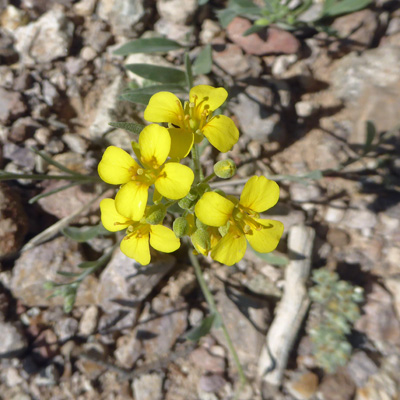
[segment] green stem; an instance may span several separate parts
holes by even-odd
[[[194,144],[191,151],[193,163],[194,165],[194,175],[195,173],[194,183],[196,184],[204,178],[200,163],[200,159],[199,155],[198,146]]]
[[[215,177],[217,176],[215,175],[217,174],[213,173],[203,179],[199,182],[201,184],[209,182],[209,181]]]
[[[227,329],[223,321],[222,317],[217,308],[215,302],[214,298],[208,287],[203,274],[197,257],[193,253],[191,249],[189,251],[189,257],[194,268],[196,276],[204,296],[209,306],[211,312],[215,314],[216,318],[220,321],[222,330],[226,339],[228,348],[232,355],[235,363],[238,370],[239,375],[241,384],[244,385],[247,381],[242,367],[238,356],[231,339]]]

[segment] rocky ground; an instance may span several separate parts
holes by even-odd
[[[228,111],[240,128],[240,141],[228,155],[238,163],[237,179],[256,174],[302,175],[319,169],[325,177],[305,183],[281,181],[281,201],[269,214],[285,223],[285,234],[278,251],[285,253],[287,236],[295,225],[314,228],[312,268],[327,266],[366,292],[361,315],[350,338],[354,351],[348,365],[329,375],[316,367],[307,333],[301,327],[279,390],[264,389],[257,378],[257,365],[261,347],[284,289],[284,268],[271,265],[249,252],[237,266],[228,268],[204,259],[205,273],[250,382],[237,399],[293,399],[362,400],[399,399],[400,387],[400,180],[399,144],[400,74],[400,5],[398,1],[376,0],[370,8],[334,20],[333,26],[345,40],[310,31],[299,36],[273,29],[267,39],[245,39],[240,35],[247,23],[238,17],[223,31],[213,12],[224,3],[215,1],[200,8],[195,0],[0,0],[0,166],[5,171],[23,173],[54,173],[54,169],[28,149],[33,146],[70,168],[83,173],[94,173],[105,146],[110,143],[129,150],[131,137],[128,132],[108,127],[108,121],[141,121],[143,108],[118,100],[128,81],[138,78],[125,72],[124,63],[145,63],[182,66],[183,51],[175,51],[167,56],[134,54],[127,59],[113,55],[113,51],[132,38],[162,35],[189,46],[193,57],[203,44],[212,44],[214,65],[211,75],[198,77],[199,82],[228,87],[230,95]],[[75,186],[29,205],[30,197],[57,188],[55,181],[18,180],[0,184],[0,398],[7,400],[50,399],[199,399],[204,400],[231,399],[238,386],[238,375],[220,331],[214,330],[193,347],[181,338],[207,314],[207,308],[184,249],[172,255],[155,256],[146,271],[116,250],[104,270],[88,277],[79,289],[76,305],[70,314],[64,314],[61,297],[49,297],[43,286],[44,281],[60,279],[57,270],[73,271],[80,262],[95,259],[113,244],[111,238],[96,238],[83,245],[59,235],[22,252],[21,247],[45,229],[68,217],[99,195],[92,185]],[[388,131],[377,148],[369,155],[338,173],[335,168],[358,155],[365,141],[365,121],[373,121],[379,136]],[[76,225],[92,225],[99,222],[98,202],[71,222]],[[205,166],[211,168],[216,154],[209,150],[202,155]],[[228,189],[239,194],[239,185]]]

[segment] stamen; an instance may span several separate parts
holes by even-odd
[[[251,233],[252,229],[251,229],[250,225],[246,224],[243,229],[244,233],[247,234]]]
[[[137,171],[137,175],[143,175],[144,171],[142,168],[139,168]]]

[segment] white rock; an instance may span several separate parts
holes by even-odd
[[[25,337],[22,333],[20,328],[10,323],[0,322],[0,357],[14,357],[20,354],[25,351],[28,345],[27,339]]]
[[[19,28],[14,31],[14,35],[16,40],[15,47],[20,56],[20,62],[26,65],[34,65],[38,63],[43,63],[50,62],[58,58],[67,56],[71,45],[74,28],[74,24],[66,18],[65,14],[59,9],[54,9],[47,12],[36,21],[25,26]]]
[[[84,311],[84,312],[80,321],[79,326],[79,334],[84,336],[88,336],[94,333],[96,329],[98,321],[99,313],[98,307],[94,305],[89,307]]]
[[[160,375],[154,373],[152,374],[143,375],[133,381],[132,387],[134,394],[136,400],[162,400],[162,379]]]
[[[317,106],[313,103],[309,101],[300,101],[295,104],[295,109],[298,116],[301,117],[305,118],[310,116],[316,112],[317,110]]]
[[[221,28],[219,24],[217,22],[210,19],[205,19],[202,25],[201,30],[199,37],[202,44],[206,44],[210,43],[212,39],[213,39],[221,32]]]
[[[145,16],[146,12],[144,5],[144,0],[100,0],[97,9],[98,16],[111,25],[112,30],[114,34],[130,36],[138,22]]]
[[[197,9],[197,0],[157,0],[157,9],[161,17],[175,23],[180,24],[190,23],[193,18],[194,14]]]
[[[82,16],[89,16],[93,13],[95,5],[97,0],[82,0],[75,4],[74,4],[73,8],[76,14]]]
[[[339,200],[340,201],[335,201],[331,202],[330,206],[327,207],[325,215],[325,221],[333,223],[337,223],[341,221],[345,215],[346,205],[345,203]]]
[[[12,32],[19,27],[25,25],[29,21],[29,17],[25,10],[19,9],[12,5],[8,5],[5,10],[1,14],[1,27],[8,31]]]
[[[280,76],[287,71],[289,67],[295,63],[298,59],[298,58],[297,54],[292,54],[288,55],[283,55],[276,57],[276,58],[272,66],[272,74],[275,76]]]

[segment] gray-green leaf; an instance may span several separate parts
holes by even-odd
[[[100,235],[106,235],[111,233],[105,229],[101,223],[91,227],[67,227],[62,230],[62,233],[66,236],[78,242],[86,242],[91,239]]]
[[[144,53],[167,52],[172,50],[176,50],[182,48],[180,44],[175,41],[169,39],[163,38],[143,38],[141,39],[137,39],[133,41],[126,43],[116,50],[114,52],[115,55],[121,55],[123,56],[136,53]]]
[[[193,341],[197,341],[202,337],[209,333],[213,325],[215,318],[215,314],[211,314],[205,318],[200,324],[192,329],[184,335],[186,339]]]
[[[186,76],[184,72],[175,68],[158,66],[147,64],[126,64],[126,69],[142,77],[156,82],[167,83],[172,84],[170,83],[183,84],[186,80]]]
[[[207,74],[211,72],[212,64],[212,52],[211,47],[208,43],[201,51],[195,61],[193,65],[193,71],[195,75],[203,74]]]
[[[116,128],[123,129],[129,132],[136,134],[140,134],[140,133],[144,128],[145,126],[140,124],[129,122],[109,122],[109,125]]]

